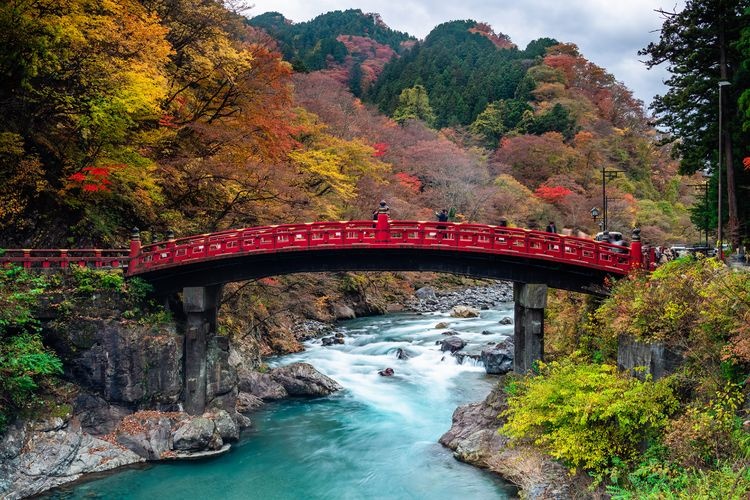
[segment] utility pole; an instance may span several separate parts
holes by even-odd
[[[602,207],[603,211],[602,218],[602,231],[604,232],[608,230],[608,200],[606,196],[606,181],[611,180],[619,176],[623,172],[618,170],[608,170],[603,165],[601,169],[602,181]]]

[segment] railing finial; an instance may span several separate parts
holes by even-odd
[[[173,230],[172,229],[168,229],[166,233],[166,239],[169,241],[173,241],[175,238],[175,234]]]
[[[641,229],[638,227],[634,227],[632,230],[632,234],[631,241],[641,241],[641,237],[640,232],[641,234]]]
[[[134,227],[131,232],[131,240],[134,241],[140,241],[140,231],[138,227]]]

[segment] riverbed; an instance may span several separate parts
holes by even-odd
[[[434,325],[444,321],[470,344],[464,350],[478,351],[482,345],[497,342],[512,332],[512,325],[500,325],[500,318],[513,315],[511,303],[506,309],[483,311],[480,318],[458,319],[442,314],[402,313],[348,321],[339,324],[345,343],[324,347],[319,339],[307,343],[305,352],[269,360],[273,367],[303,360],[339,382],[345,389],[327,398],[272,403],[252,415],[253,425],[227,455],[209,460],[189,462],[156,463],[122,471],[52,493],[51,498],[157,499],[161,500],[213,498],[232,499],[498,499],[515,497],[516,489],[493,474],[459,462],[436,440],[450,428],[452,413],[458,405],[483,399],[497,379],[485,374],[483,366],[469,358],[460,365],[452,355],[441,352],[436,342],[446,337]],[[384,377],[377,373],[384,368],[393,368],[394,376]],[[408,359],[397,359],[398,348]]]

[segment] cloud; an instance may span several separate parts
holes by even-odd
[[[684,0],[629,0],[625,2],[614,2],[610,0],[528,0],[521,2],[510,0],[435,0],[324,0],[315,2],[296,0],[255,0],[255,7],[247,14],[251,16],[270,11],[279,11],[287,18],[295,22],[307,21],[325,12],[358,8],[365,12],[377,12],[391,28],[423,38],[438,24],[452,20],[472,19],[490,24],[496,32],[507,34],[522,49],[532,40],[542,37],[551,37],[563,42],[575,43],[586,58],[610,72],[632,90],[636,97],[649,104],[655,94],[663,94],[666,90],[662,82],[667,76],[664,67],[649,71],[639,60],[638,51],[657,38],[662,19],[654,10],[662,7],[670,10],[684,7]]]

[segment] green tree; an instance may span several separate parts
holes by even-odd
[[[423,85],[418,84],[410,88],[404,89],[401,93],[399,99],[399,104],[393,114],[393,119],[397,122],[401,124],[408,120],[413,119],[421,120],[425,122],[429,125],[433,124],[435,120],[435,115],[430,105],[429,98]]]

